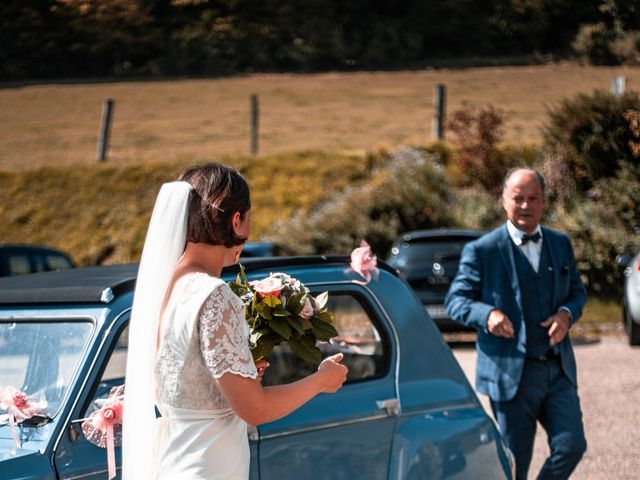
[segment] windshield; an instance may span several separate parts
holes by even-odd
[[[34,396],[46,400],[45,414],[53,418],[60,407],[77,369],[93,328],[93,324],[89,322],[12,322],[0,321],[0,393],[8,387],[12,387],[21,391],[28,397]],[[8,412],[0,409],[0,415]]]
[[[388,262],[393,266],[403,266],[409,264],[431,264],[435,262],[458,262],[463,247],[471,239],[466,237],[437,241],[431,241],[403,242],[393,247]]]

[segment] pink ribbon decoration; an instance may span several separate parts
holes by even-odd
[[[377,267],[377,257],[372,252],[370,245],[364,240],[362,240],[360,247],[354,249],[351,254],[351,261],[350,266],[352,270],[364,278],[364,282],[360,281],[356,282],[362,285],[365,285],[373,279],[377,279],[379,275],[379,270]]]
[[[9,423],[16,448],[20,448],[20,442],[18,432],[16,426],[24,421],[33,417],[44,413],[47,403],[42,394],[38,395],[27,396],[25,393],[12,386],[7,386],[0,396],[0,409],[6,409],[8,412]]]
[[[115,451],[115,446],[121,444],[124,395],[124,385],[112,388],[107,399],[101,408],[95,410],[82,424],[82,429],[88,441],[102,448],[106,448],[109,479],[115,478],[116,474]]]

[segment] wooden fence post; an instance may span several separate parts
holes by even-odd
[[[257,155],[259,151],[258,141],[259,139],[259,107],[258,96],[255,94],[251,94],[251,143],[250,147],[252,155]]]
[[[611,87],[611,92],[615,97],[619,97],[623,95],[625,91],[626,81],[625,76],[614,76],[612,80]]]
[[[446,110],[446,86],[443,84],[439,84],[435,86],[434,95],[434,107],[435,109],[433,121],[433,137],[439,140],[443,140],[445,136],[445,127],[444,129]]]
[[[102,117],[102,121],[99,138],[97,154],[97,158],[98,162],[102,162],[106,160],[111,126],[111,122],[114,104],[113,100],[109,98],[106,98],[103,103]]]

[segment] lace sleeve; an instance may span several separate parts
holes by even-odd
[[[244,307],[241,302],[225,284],[212,292],[205,302],[199,316],[198,322],[200,346],[205,364],[214,378],[220,378],[226,373],[231,373],[251,378],[257,378],[257,371],[248,345],[248,331],[245,323],[244,312]]]

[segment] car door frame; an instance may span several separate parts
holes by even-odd
[[[100,479],[107,478],[108,474],[106,450],[89,443],[82,432],[81,427],[88,404],[95,394],[97,384],[105,369],[122,331],[128,326],[131,312],[131,306],[119,312],[113,320],[107,320],[110,324],[102,334],[102,340],[97,339],[99,346],[93,350],[96,354],[88,369],[84,379],[78,387],[74,402],[67,417],[54,446],[51,460],[58,478],[62,480],[67,478]],[[86,452],[91,452],[91,458],[103,456],[103,460],[96,464],[97,468],[90,468],[91,462],[86,463],[89,467],[83,469],[82,460],[86,460],[86,457],[80,457],[81,461],[77,465],[80,469],[75,471],[67,466],[60,468],[66,454],[65,449],[78,449],[78,447],[84,448]],[[117,478],[120,478],[121,466],[121,447],[115,447]],[[99,448],[102,452],[92,452]]]
[[[396,422],[401,410],[398,381],[399,371],[400,347],[396,330],[387,312],[380,303],[375,294],[368,286],[357,284],[351,281],[307,283],[307,287],[314,293],[328,291],[329,295],[346,294],[355,297],[359,302],[383,337],[388,349],[388,365],[383,376],[348,383],[335,394],[317,397],[297,411],[278,421],[258,427],[260,478],[269,478],[274,474],[265,472],[269,448],[274,452],[279,448],[278,443],[286,444],[285,438],[295,441],[296,437],[331,430],[336,438],[337,429],[357,430],[357,426],[372,422],[380,423],[385,436],[383,440],[388,448],[384,474],[379,478],[387,478]],[[295,421],[313,409],[322,410],[333,404],[338,404],[353,395],[354,390],[361,398],[367,396],[367,391],[372,389],[378,392],[372,401],[370,414],[358,417],[348,418],[327,423],[311,422],[305,426],[295,427]]]

